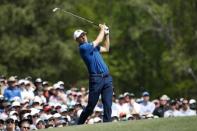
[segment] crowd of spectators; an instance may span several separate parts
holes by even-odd
[[[51,84],[47,81],[42,81],[42,79],[38,78],[34,81],[29,77],[23,79],[19,79],[15,76],[11,76],[7,80],[3,75],[0,79],[0,131],[12,131],[19,130],[24,131],[67,126],[72,125],[76,125],[78,119],[83,109],[87,105],[88,95],[88,91],[85,87],[77,88],[73,87],[67,90],[63,81],[59,81],[55,84]],[[196,106],[196,100],[194,99],[178,98],[180,99],[171,99],[166,95],[162,95],[159,99],[151,100],[149,92],[143,92],[141,96],[138,98],[132,93],[126,92],[117,96],[117,95],[113,93],[112,116],[112,122],[132,120],[147,119],[157,118],[162,117],[173,117],[192,116],[196,116],[197,107]],[[96,106],[92,115],[87,119],[86,124],[91,124],[98,123],[102,122],[102,114],[103,112],[102,103],[100,99]]]

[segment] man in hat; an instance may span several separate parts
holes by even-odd
[[[102,96],[102,100],[104,108],[104,112],[103,121],[106,122],[110,122],[111,120],[111,116],[112,96],[113,92],[112,85],[112,78],[110,74],[109,75],[109,70],[102,57],[101,52],[109,52],[110,41],[109,38],[109,31],[106,25],[104,24],[100,24],[99,23],[100,31],[96,39],[92,42],[88,42],[87,33],[82,30],[76,30],[74,33],[74,38],[77,42],[79,44],[79,48],[80,54],[88,69],[89,75],[89,98],[87,107],[85,109],[81,114],[79,119],[78,124],[81,124],[85,123],[86,119],[93,113],[93,110],[96,105],[100,95]],[[102,46],[98,45],[104,40],[104,45]]]
[[[4,91],[4,95],[5,99],[8,99],[10,101],[14,99],[16,97],[22,98],[21,97],[21,92],[19,88],[17,86],[17,81],[14,76],[11,76],[8,80],[8,86]]]
[[[176,109],[177,105],[177,102],[175,100],[171,100],[170,103],[170,109],[164,112],[164,117],[174,117],[181,116],[181,115],[180,111]]]
[[[156,108],[155,109],[153,113],[155,115],[159,117],[164,117],[164,111],[165,113],[168,109],[169,111],[168,101],[171,99],[166,95],[162,95],[160,98],[160,106]]]
[[[150,100],[150,96],[149,92],[143,92],[142,95],[143,100],[141,104],[140,102],[140,114],[143,116],[148,116],[146,115],[152,114],[155,108],[154,102],[153,104]]]

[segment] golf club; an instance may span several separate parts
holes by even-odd
[[[96,23],[92,21],[77,15],[71,12],[64,10],[60,8],[57,8],[57,7],[52,10],[54,12],[61,11],[68,14],[73,16],[74,17],[85,21],[97,27],[99,27],[99,24]]]

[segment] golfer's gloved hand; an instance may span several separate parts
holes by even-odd
[[[109,27],[108,27],[105,25],[104,31],[105,35],[108,35],[109,33]]]

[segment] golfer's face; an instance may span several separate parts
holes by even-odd
[[[83,43],[87,42],[87,38],[86,33],[82,33],[80,36],[80,37],[77,38],[77,40],[79,43]]]

